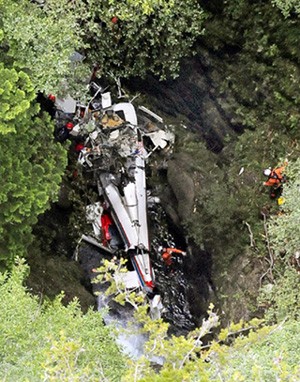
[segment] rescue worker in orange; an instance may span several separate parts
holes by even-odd
[[[285,171],[285,166],[281,166],[272,170],[270,169],[265,169],[263,173],[264,173],[264,175],[268,177],[268,180],[262,184],[266,185],[264,186],[276,187],[282,186],[280,185],[286,181],[284,174],[283,176],[284,169]]]
[[[278,167],[274,169],[269,168],[264,170],[263,174],[268,177],[267,181],[263,182],[263,185],[266,186],[271,187],[270,193],[270,197],[273,199],[280,196],[282,192],[282,186],[287,180],[286,181],[286,176],[284,174],[285,168],[288,163],[289,162],[285,161],[283,166]]]
[[[159,249],[162,253],[162,258],[164,262],[167,267],[172,267],[172,266],[174,262],[174,254],[184,256],[186,256],[186,252],[183,251],[175,248],[166,248],[160,247]]]

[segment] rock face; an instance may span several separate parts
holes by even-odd
[[[189,173],[189,166],[190,158],[180,152],[171,158],[168,162],[166,174],[166,180],[167,182],[160,191],[160,195],[161,202],[167,214],[174,225],[179,229],[183,220],[187,218],[191,212],[193,207],[195,195],[194,183],[192,178]]]
[[[132,91],[140,91],[147,94],[148,100],[153,110],[167,118],[182,122],[189,129],[199,134],[207,144],[208,148],[215,152],[220,152],[224,146],[224,138],[242,131],[242,127],[235,122],[228,108],[228,102],[229,94],[224,95],[217,92],[218,81],[222,81],[222,72],[217,77],[213,68],[212,69],[209,53],[201,47],[199,56],[185,60],[182,65],[182,69],[179,78],[175,80],[159,81],[153,77],[149,77],[143,81],[135,79],[128,84]],[[214,61],[214,66],[219,64]]]
[[[176,200],[176,210],[178,215],[179,221],[187,219],[192,210],[195,196],[194,183],[188,172],[188,158],[183,158],[184,155],[179,154],[174,156],[175,157],[168,162],[168,167],[167,176],[168,182],[171,188]]]

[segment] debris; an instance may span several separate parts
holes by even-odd
[[[77,103],[70,95],[68,95],[63,99],[56,98],[55,101],[55,105],[57,109],[67,114],[74,114],[76,109]],[[52,97],[53,99],[53,94]],[[50,100],[50,95],[49,98]]]
[[[147,217],[147,189],[145,172],[149,156],[156,150],[163,150],[171,146],[174,142],[174,135],[163,123],[163,119],[143,106],[138,108],[139,115],[131,102],[121,102],[113,103],[111,93],[102,88],[98,83],[91,82],[90,87],[94,94],[86,106],[80,104],[68,95],[64,100],[54,99],[57,110],[57,129],[65,139],[75,140],[75,151],[79,152],[78,161],[83,168],[93,172],[99,195],[99,200],[94,204],[87,207],[86,218],[93,225],[94,237],[83,235],[82,239],[112,254],[120,251],[130,259],[134,268],[135,277],[129,272],[125,284],[135,285],[138,281],[139,287],[152,299],[156,296],[155,287],[155,278],[150,259],[150,246]],[[152,304],[156,310],[160,309],[159,297]],[[160,200],[152,195],[149,203],[156,203]]]
[[[85,56],[81,54],[80,53],[75,51],[75,52],[72,53],[70,57],[70,61],[73,62],[82,62],[85,58]],[[43,0],[42,0],[43,2],[45,1]]]

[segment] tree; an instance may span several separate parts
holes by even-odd
[[[70,63],[70,56],[78,45],[80,40],[77,25],[76,15],[67,9],[62,19],[60,14],[69,1],[62,1],[59,5],[51,0],[47,1],[47,5],[42,8],[27,0],[16,1],[0,1],[0,49],[2,61],[0,65],[0,124],[1,144],[0,157],[1,165],[0,172],[2,179],[0,190],[1,209],[0,214],[0,258],[1,266],[11,264],[16,253],[24,255],[32,239],[31,231],[39,214],[43,213],[51,201],[55,200],[66,163],[66,151],[62,146],[54,142],[53,133],[54,125],[47,114],[40,112],[39,106],[35,100],[37,91],[47,92],[60,89],[71,70]]]
[[[254,129],[271,127],[279,133],[287,131],[296,138],[297,134],[297,126],[299,122],[298,95],[299,91],[297,85],[299,78],[298,62],[300,57],[299,44],[299,17],[285,18],[280,11],[269,2],[241,0],[223,4],[221,11],[214,15],[206,25],[206,32],[204,42],[211,49],[223,58],[222,65],[223,79],[220,89],[221,93],[236,99],[231,104],[230,110],[234,116],[235,123]],[[277,1],[278,4],[294,4],[290,1]]]
[[[299,338],[299,324],[295,319],[272,326],[264,325],[261,320],[254,319],[247,323],[242,322],[231,324],[226,328],[220,330],[208,344],[204,342],[205,335],[215,332],[215,328],[218,324],[218,316],[210,310],[207,320],[203,320],[202,326],[188,335],[179,337],[163,335],[159,321],[155,324],[147,321],[144,328],[150,330],[150,338],[146,348],[150,354],[160,356],[164,361],[158,373],[152,370],[148,358],[141,358],[138,362],[132,363],[123,379],[128,382],[133,380],[145,382],[153,381],[157,382],[174,381],[178,382],[187,381],[191,382],[226,381],[271,381],[280,380],[285,381],[296,380],[299,372],[299,355],[297,350]]]
[[[127,293],[120,283],[120,275],[124,270],[122,260],[119,264],[105,260],[101,267],[97,269],[99,280],[110,284],[106,294],[116,295],[116,301],[121,303],[130,302],[135,309],[133,322],[141,324],[141,331],[149,336],[145,345],[144,356],[134,361],[128,360],[126,370],[121,381],[163,382],[168,381],[172,382],[193,381],[197,382],[220,381],[265,381],[280,380],[287,381],[295,379],[299,372],[299,363],[300,357],[298,353],[299,329],[297,318],[287,317],[277,325],[266,325],[264,320],[255,318],[248,322],[230,323],[228,327],[217,330],[219,323],[219,318],[211,306],[205,319],[200,327],[185,336],[176,336],[167,334],[169,325],[161,320],[153,320],[149,317],[148,308],[140,299],[139,293]],[[156,356],[162,363],[158,370],[153,369],[151,362]]]
[[[38,109],[37,106],[33,107],[32,108],[31,103],[35,98],[35,93],[31,82],[28,76],[23,72],[13,69],[5,67],[3,63],[0,63],[0,77],[1,81],[0,96],[1,101],[0,110],[0,133],[5,135],[12,132],[16,134],[16,127],[24,123],[24,119],[28,119],[36,113]]]
[[[75,50],[82,46],[80,27],[77,23],[77,16],[72,5],[69,1],[65,0],[58,2],[51,0],[47,0],[45,7],[38,7],[35,3],[28,0],[22,0],[18,1],[10,0],[4,1],[0,0],[0,7],[1,18],[0,25],[1,32],[0,37],[1,44],[0,49],[6,54],[2,56],[6,63],[13,65],[19,72],[20,69],[25,72],[30,76],[34,89],[47,93],[62,92],[64,87],[68,86],[66,80],[71,78],[76,64],[71,62],[71,56]]]
[[[32,238],[31,233],[32,227],[37,221],[37,217],[49,206],[49,202],[56,199],[60,181],[66,164],[66,150],[54,141],[53,134],[54,126],[49,115],[39,112],[39,107],[35,100],[34,88],[27,74],[22,71],[6,67],[1,62],[0,67],[0,125],[1,141],[0,160],[1,164],[0,171],[1,180],[0,189],[0,199],[1,203],[0,216],[0,257],[1,265],[9,265],[17,254],[24,254]]]
[[[53,302],[45,302],[41,304],[38,298],[31,296],[22,284],[28,269],[23,260],[13,267],[10,275],[6,274],[0,274],[0,291],[1,295],[0,308],[0,329],[1,333],[0,344],[1,359],[0,364],[0,379],[8,381],[19,381],[23,380],[38,381],[120,381],[124,368],[124,361],[114,341],[113,334],[113,329],[104,326],[102,314],[90,310],[84,315],[81,311],[77,300],[75,300],[67,306],[62,305],[61,300],[63,295],[58,296]]]
[[[269,231],[271,236],[272,244],[277,254],[284,253],[286,259],[294,257],[297,252],[300,251],[300,230],[299,223],[300,215],[299,196],[300,160],[298,159],[294,162],[290,162],[285,170],[288,178],[288,182],[284,186],[282,197],[284,198],[284,202],[280,208],[281,213],[275,216],[273,216],[269,223]]]
[[[273,4],[277,6],[282,12],[285,17],[289,17],[292,12],[295,12],[296,14],[300,14],[300,5],[298,0],[273,0]]]
[[[111,74],[117,77],[142,76],[150,72],[164,78],[178,75],[180,58],[192,54],[192,47],[196,40],[204,32],[203,23],[206,16],[198,3],[192,0],[183,3],[177,0],[173,1],[143,0],[106,1],[101,3],[95,0],[64,1],[47,0],[42,8],[27,0],[16,1],[10,0],[0,3],[2,17],[0,25],[2,32],[2,45],[11,61],[17,61],[14,65],[30,74],[35,89],[47,92],[65,92],[74,86],[80,75],[88,81],[87,68],[96,62],[100,65],[101,71],[105,76]],[[86,61],[76,63],[70,59],[75,50],[86,53]],[[16,13],[19,21],[15,22]]]
[[[300,261],[299,218],[300,220],[299,193],[300,161],[298,158],[296,161],[289,163],[286,169],[286,173],[288,177],[288,182],[284,184],[282,196],[283,204],[281,204],[278,214],[271,216],[268,222],[268,232],[270,236],[271,248],[273,252],[274,262],[273,268],[274,279],[272,283],[268,283],[263,286],[260,296],[260,303],[268,307],[267,318],[272,321],[279,321],[287,318],[298,319],[299,315],[299,311],[300,299],[298,291],[299,283]]]
[[[170,75],[174,76],[178,75],[180,58],[192,54],[192,47],[198,36],[203,33],[203,22],[206,16],[197,2],[190,0],[183,2],[179,1],[137,0],[107,1],[99,3],[95,0],[87,0],[78,12],[84,33],[84,41],[89,46],[86,51],[89,59],[99,64],[102,73],[106,74],[111,73],[117,77],[143,76],[147,73],[153,73],[163,79]]]

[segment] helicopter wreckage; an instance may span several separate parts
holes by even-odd
[[[95,82],[90,82],[93,96],[86,106],[81,105],[68,95],[65,99],[52,99],[55,105],[57,126],[55,134],[57,139],[62,141],[68,138],[75,140],[78,153],[78,162],[86,169],[93,172],[99,196],[99,200],[94,204],[87,206],[86,215],[87,221],[93,225],[93,235],[82,235],[82,240],[94,245],[113,256],[121,253],[123,257],[130,259],[134,270],[126,273],[123,281],[127,289],[140,288],[149,299],[151,312],[157,317],[162,306],[159,295],[156,291],[155,282],[155,276],[150,257],[151,247],[147,215],[149,203],[157,202],[158,198],[152,197],[147,189],[146,178],[146,167],[153,151],[170,148],[174,142],[174,134],[163,124],[163,119],[144,106],[135,107],[131,101],[125,102],[120,102],[120,88],[118,102],[112,102],[112,94]]]

